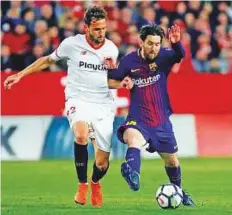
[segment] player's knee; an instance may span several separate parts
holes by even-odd
[[[104,171],[108,169],[109,163],[110,162],[106,161],[100,160],[102,161],[96,161],[96,166],[99,170]]]
[[[130,146],[131,146],[136,144],[135,138],[125,137],[124,135],[124,139],[123,137],[125,143],[129,144],[127,145]]]
[[[75,140],[78,144],[82,145],[86,145],[88,142],[88,137],[85,135],[84,135],[79,134],[75,136]]]
[[[165,165],[169,167],[178,167],[179,166],[179,162],[177,158],[169,158],[171,159],[167,159],[165,162]]]
[[[141,149],[142,145],[143,145],[144,141],[141,140],[136,138],[137,137],[132,138],[127,139],[127,141],[126,141],[129,147],[132,147]]]
[[[127,143],[129,147],[141,148],[145,141],[143,137],[140,133],[140,132],[134,129],[127,129],[124,133],[123,138],[125,140],[123,141]]]

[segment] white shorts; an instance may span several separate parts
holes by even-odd
[[[69,122],[71,128],[72,130],[73,125],[78,121],[85,121],[89,126],[90,134],[90,138],[95,136],[97,147],[103,151],[108,152],[112,151],[111,150],[111,139],[113,132],[113,124],[115,113],[115,109],[114,104],[100,104],[87,102],[76,99],[68,99],[65,104],[65,113]]]

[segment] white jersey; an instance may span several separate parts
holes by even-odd
[[[115,64],[118,56],[118,50],[114,43],[107,39],[105,39],[104,45],[98,49],[91,47],[87,41],[85,35],[78,34],[78,35],[66,38],[54,52],[50,55],[53,60],[57,61],[63,59],[67,59],[68,70],[67,77],[67,83],[65,89],[65,94],[66,100],[70,98],[76,98],[76,99],[94,103],[98,103],[107,104],[113,102],[113,97],[107,83],[107,69],[103,63],[105,58],[111,57],[114,60]]]

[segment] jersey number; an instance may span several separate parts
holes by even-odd
[[[67,115],[68,117],[71,113],[72,114],[76,112],[76,107],[75,106],[71,106],[69,110],[67,111]]]

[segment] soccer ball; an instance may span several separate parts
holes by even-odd
[[[160,186],[157,191],[156,194],[156,199],[158,203],[159,206],[163,209],[176,209],[182,202],[183,198],[183,194],[182,189],[175,185],[176,184],[168,183],[170,184],[165,184]]]

